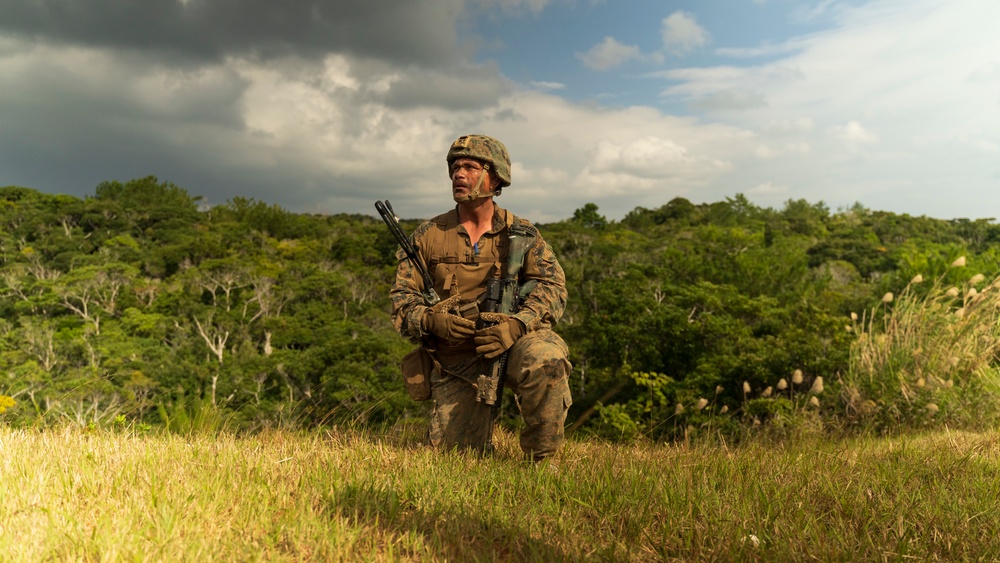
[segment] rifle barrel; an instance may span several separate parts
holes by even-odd
[[[388,200],[375,202],[375,207],[388,228],[420,275],[425,287],[424,295],[429,305],[433,305],[440,300],[433,288],[433,282],[428,271],[403,230]]]

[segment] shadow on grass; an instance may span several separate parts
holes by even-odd
[[[481,561],[502,560],[525,561],[562,561],[572,559],[564,550],[532,537],[524,530],[461,511],[433,510],[418,507],[418,502],[406,493],[376,488],[351,485],[338,490],[329,500],[333,512],[338,513],[359,525],[376,528],[402,541],[392,550],[409,551],[413,548],[402,538],[416,534],[422,535],[423,543],[432,553],[433,557],[453,561]],[[416,556],[427,555],[421,551],[409,554]]]

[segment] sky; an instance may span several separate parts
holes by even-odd
[[[948,219],[1000,217],[1000,32],[1000,2],[993,0],[220,0],[3,0],[0,4],[0,184],[86,197],[102,182],[155,176],[215,205],[243,196],[298,212],[374,214],[374,200],[389,199],[401,218],[429,217],[452,207],[445,157],[450,143],[461,134],[480,133],[500,138],[512,155],[512,183],[496,202],[535,222],[559,221],[591,202],[609,219],[618,220],[637,207],[656,209],[677,196],[705,204],[742,194],[757,205],[779,209],[790,199],[825,204],[834,212],[859,203],[871,209]]]

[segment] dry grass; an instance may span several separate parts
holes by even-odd
[[[307,434],[276,432],[252,436],[181,436],[65,429],[40,431],[0,428],[0,547],[4,560],[155,561],[200,560],[426,560],[543,561],[566,560],[714,560],[893,559],[911,556],[924,560],[999,558],[1000,435],[943,433],[921,437],[802,442],[788,445],[752,443],[736,448],[570,442],[555,465],[529,465],[519,460],[513,435],[503,434],[496,457],[432,452],[420,446],[414,432],[383,436],[348,431]]]

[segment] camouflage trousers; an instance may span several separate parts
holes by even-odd
[[[507,364],[506,388],[512,389],[525,425],[520,434],[520,448],[530,459],[539,460],[556,453],[564,441],[564,425],[568,409],[572,402],[568,380],[572,367],[567,358],[568,349],[564,341],[550,329],[530,332],[515,342],[509,352]],[[483,450],[491,431],[491,408],[476,400],[476,389],[473,384],[481,374],[488,373],[493,362],[475,356],[442,359],[442,373],[435,372],[431,378],[431,396],[433,403],[429,432],[430,445],[439,448],[466,448]]]

